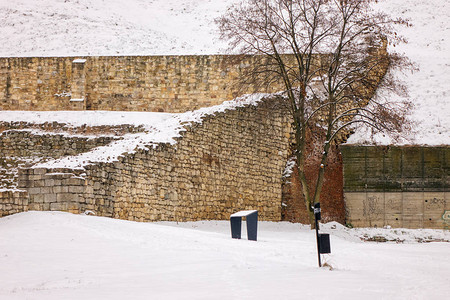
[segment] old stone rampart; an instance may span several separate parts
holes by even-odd
[[[1,217],[21,212],[28,211],[28,195],[26,191],[0,190],[0,217]]]
[[[251,65],[256,57],[247,57],[245,61],[236,62],[232,56],[220,55],[209,56],[125,56],[91,57],[78,58],[74,57],[46,57],[0,58],[0,110],[86,110],[132,111],[183,112],[222,103],[243,94],[257,91],[255,87],[250,86],[238,91],[237,85],[242,75],[242,70]],[[272,92],[282,90],[281,86],[274,83],[269,89],[257,90],[262,92]]]
[[[62,110],[148,111],[161,112],[184,112],[223,103],[242,95],[258,92],[277,92],[285,89],[282,81],[271,80],[270,85],[258,76],[260,70],[255,70],[255,66],[263,66],[266,71],[269,64],[265,56],[199,55],[189,56],[103,56],[81,57],[8,57],[0,58],[0,110],[33,110],[37,111]],[[360,96],[370,98],[387,69],[387,64],[383,64],[372,69],[367,79],[372,82],[361,87]],[[374,48],[371,55],[387,57],[386,46],[384,41],[381,47]],[[283,56],[286,63],[296,65],[295,57],[288,54]],[[322,59],[318,55],[316,60]]]
[[[90,210],[99,215],[138,221],[154,221],[161,220],[184,221],[206,219],[227,219],[231,213],[244,209],[257,209],[262,220],[281,220],[282,175],[288,154],[291,128],[288,115],[280,101],[265,100],[257,106],[246,106],[204,117],[202,122],[187,127],[175,145],[165,144],[138,150],[134,153],[121,156],[119,160],[111,163],[96,163],[88,165],[83,169],[64,169],[30,168],[21,169],[19,173],[19,188],[28,191],[28,204],[26,208],[30,210],[59,210],[79,213]]]
[[[44,132],[40,134],[37,132],[25,130],[9,130],[0,133],[0,155],[3,157],[31,157],[42,156],[54,158],[57,158],[68,155],[74,155],[85,152],[95,147],[105,145],[118,138],[111,136],[90,137],[67,135],[60,133],[54,133]]]
[[[16,189],[18,181],[18,169],[32,166],[34,164],[52,159],[75,155],[86,152],[96,147],[106,145],[115,140],[120,139],[122,134],[129,133],[140,132],[143,128],[128,125],[114,126],[107,128],[103,126],[93,127],[86,127],[86,126],[75,128],[69,127],[65,124],[54,123],[34,124],[23,122],[0,122],[0,190],[5,189]],[[10,194],[5,194],[3,198],[5,198]],[[104,132],[108,133],[106,136]]]
[[[67,124],[55,122],[33,123],[22,121],[6,122],[1,120],[0,125],[0,133],[13,130],[32,131],[30,130],[39,131],[44,131],[50,133],[58,134],[59,133],[73,135],[86,135],[86,137],[97,135],[123,136],[124,134],[142,132],[145,130],[142,126],[136,126],[127,124],[113,125],[90,126],[84,125],[77,127],[71,126]]]

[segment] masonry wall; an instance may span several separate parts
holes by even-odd
[[[0,157],[31,157],[42,156],[52,158],[56,158],[68,155],[74,155],[85,152],[96,147],[108,144],[113,140],[117,139],[117,137],[110,136],[96,137],[85,137],[81,136],[75,137],[70,135],[59,133],[39,132],[35,132],[27,130],[7,130],[9,131],[0,132]]]
[[[288,154],[291,129],[287,113],[280,102],[269,100],[257,106],[249,106],[220,113],[205,118],[202,123],[188,128],[175,146],[164,144],[121,157],[119,161],[112,163],[100,163],[87,166],[84,170],[28,168],[20,171],[18,187],[27,190],[29,197],[29,210],[60,210],[78,213],[91,210],[99,215],[138,221],[155,221],[160,220],[183,221],[211,219],[228,219],[231,213],[244,209],[257,209],[262,220],[277,221],[281,219],[281,188],[282,174]]]
[[[89,110],[183,112],[222,103],[239,95],[257,91],[251,86],[239,91],[237,84],[242,74],[242,70],[252,64],[256,57],[248,57],[245,62],[235,63],[232,56],[215,55],[211,56],[118,56],[77,58],[69,57],[0,58],[0,110]],[[262,89],[258,90],[271,92],[282,90],[281,86],[273,84],[270,90]]]
[[[0,190],[0,217],[1,217],[21,212],[28,211],[28,194],[24,191]]]
[[[115,126],[108,128],[90,127],[71,128],[72,132],[67,132],[67,127],[63,124],[54,123],[38,124],[40,125],[15,122],[12,123],[0,122],[0,210],[2,215],[6,215],[23,211],[28,209],[28,192],[17,190],[18,186],[19,172],[19,168],[28,168],[36,163],[43,162],[50,159],[60,158],[64,156],[76,155],[90,150],[96,147],[108,144],[112,141],[120,138],[121,134],[140,131],[142,128],[130,127],[129,125]],[[92,136],[72,135],[79,133],[98,133],[104,130],[111,134],[107,136]],[[16,202],[20,199],[20,204]]]
[[[18,178],[18,169],[25,167],[54,158],[59,158],[64,156],[75,155],[88,151],[93,148],[107,144],[120,137],[109,136],[97,137],[72,136],[66,133],[57,133],[18,129],[8,129],[10,130],[0,131],[0,189],[13,189],[17,188]]]
[[[283,82],[271,82],[270,86],[255,84],[255,66],[267,66],[264,56],[196,55],[194,56],[104,56],[82,57],[28,57],[0,58],[0,110],[93,110],[128,111],[183,112],[222,103],[244,94],[259,92],[276,92],[284,90]],[[377,83],[384,75],[387,69],[387,63],[372,69],[367,79],[373,82],[360,88],[361,96],[370,98]],[[380,47],[374,48],[371,55],[387,57],[386,48],[387,44],[385,40]],[[284,58],[287,64],[296,64],[293,56],[285,54]]]
[[[142,132],[145,130],[143,126],[136,126],[128,124],[114,125],[109,125],[91,126],[83,125],[79,127],[74,127],[67,124],[55,122],[31,123],[24,121],[16,121],[12,122],[0,121],[0,133],[11,131],[30,131],[39,132],[44,131],[41,135],[47,133],[47,134],[74,135],[84,135],[87,139],[89,135],[102,136],[121,136],[128,133],[133,133]]]
[[[343,145],[342,150],[344,165],[344,192],[347,211],[347,221],[357,227],[374,226],[380,227],[388,225],[394,227],[419,228],[449,228],[450,195],[449,190],[450,176],[450,147],[381,147],[349,146]]]

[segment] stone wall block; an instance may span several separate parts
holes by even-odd
[[[44,203],[44,196],[45,196],[44,194],[40,194],[32,195],[30,193],[30,199],[31,201],[29,202],[34,203]]]
[[[55,184],[55,183],[54,179],[46,179],[43,181],[45,186],[47,187],[54,186]]]
[[[34,169],[33,170],[33,174],[36,175],[45,175],[43,174],[47,173],[47,169],[43,168],[36,168]]]
[[[85,189],[85,187],[83,186],[68,186],[68,192],[71,193],[83,193]]]
[[[41,188],[39,187],[32,187],[34,188],[30,188],[27,190],[30,195],[41,194]]]
[[[57,200],[57,198],[56,194],[50,193],[52,194],[44,194],[44,202],[46,203],[50,203],[58,201]]]
[[[55,203],[51,203],[50,206],[50,210],[53,211],[67,211],[69,207],[69,203],[65,202],[57,202]]]
[[[60,203],[65,203],[74,202],[74,203],[79,201],[79,197],[81,197],[77,194],[69,193],[61,193],[57,194],[57,202]]]
[[[55,193],[68,193],[69,191],[69,186],[59,185],[55,186],[52,187],[52,192]]]

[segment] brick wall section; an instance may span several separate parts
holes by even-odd
[[[321,191],[320,200],[322,212],[322,221],[325,222],[335,221],[341,223],[345,223],[345,208],[343,190],[343,167],[341,153],[338,145],[334,143],[330,148],[327,163],[325,170],[323,187]],[[295,165],[293,172],[283,183],[283,199],[284,203],[283,216],[283,220],[308,224],[309,220],[298,172],[298,167]],[[313,195],[321,160],[321,152],[323,141],[320,141],[308,134],[309,143],[306,148],[308,158],[305,163],[305,173],[310,189]]]
[[[344,192],[347,211],[347,221],[357,227],[373,226],[381,227],[387,225],[394,227],[419,228],[449,228],[450,220],[444,219],[444,213],[450,211],[450,194],[449,190],[450,182],[450,146],[434,147],[409,146],[403,147],[377,147],[344,145],[342,149],[344,164]]]
[[[29,209],[42,210],[62,210],[77,213],[92,209],[99,215],[138,221],[157,221],[161,220],[182,221],[213,219],[228,219],[231,213],[244,209],[258,209],[262,220],[280,221],[281,217],[281,188],[282,174],[288,154],[290,135],[289,116],[278,101],[267,100],[259,105],[243,107],[206,117],[202,124],[197,124],[188,128],[175,146],[163,144],[154,149],[142,150],[121,157],[119,161],[112,163],[101,163],[87,166],[85,170],[31,169],[21,170],[19,186],[28,191],[30,198]]]
[[[242,74],[242,69],[251,64],[255,58],[248,57],[247,61],[238,64],[229,56],[214,55],[210,56],[132,56],[86,57],[84,63],[74,57],[0,58],[0,110],[93,110],[183,112],[222,103],[226,100],[230,100],[241,94],[255,92],[255,88],[251,86],[238,92],[237,83]],[[272,92],[282,90],[281,85],[274,84],[270,90],[260,89],[261,92]]]

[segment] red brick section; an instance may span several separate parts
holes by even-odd
[[[332,145],[328,158],[328,163],[326,167],[324,184],[322,190],[320,199],[322,211],[322,222],[336,221],[343,224],[345,223],[345,207],[343,193],[343,167],[341,154],[337,145]],[[283,199],[282,220],[286,221],[303,223],[308,224],[309,222],[300,182],[298,176],[298,170],[296,166],[290,178],[287,178],[283,186]],[[316,181],[320,163],[321,147],[318,147],[318,141],[309,143],[308,150],[308,157],[306,167],[306,173],[307,179],[311,188]]]

